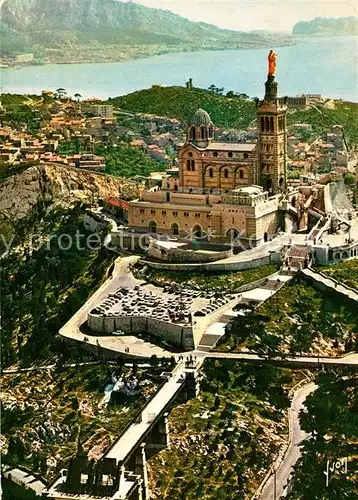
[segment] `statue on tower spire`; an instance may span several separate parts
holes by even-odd
[[[274,76],[276,71],[277,61],[277,54],[272,50],[270,50],[268,57],[268,76]]]

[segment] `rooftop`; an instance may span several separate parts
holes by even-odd
[[[258,186],[248,186],[244,187],[238,188],[232,191],[232,193],[239,194],[247,194],[251,195],[256,194],[263,193],[263,188],[262,188]]]

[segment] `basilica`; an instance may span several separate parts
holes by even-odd
[[[208,113],[200,107],[189,120],[187,125],[186,140],[179,153],[179,175],[166,175],[161,189],[151,189],[143,192],[140,199],[130,202],[128,215],[129,227],[137,232],[148,232],[160,234],[171,234],[181,238],[192,234],[216,243],[226,243],[238,238],[243,244],[258,245],[283,228],[284,215],[282,211],[282,203],[286,196],[287,189],[286,182],[287,135],[286,126],[287,98],[278,98],[278,86],[275,80],[275,61],[270,60],[271,52],[269,58],[269,71],[265,87],[265,95],[263,101],[257,101],[257,121],[258,141],[253,143],[217,142],[214,136],[214,125]]]

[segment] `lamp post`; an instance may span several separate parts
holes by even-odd
[[[353,217],[351,212],[350,214],[349,212],[348,217],[350,223],[349,226],[349,236],[348,243],[349,243],[353,242],[351,240],[351,231],[352,221]]]

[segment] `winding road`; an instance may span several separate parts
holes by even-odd
[[[260,500],[275,500],[280,498],[286,496],[287,484],[289,478],[293,470],[295,464],[301,455],[300,448],[300,444],[307,438],[307,434],[300,427],[299,414],[308,395],[317,390],[317,385],[312,382],[310,382],[296,391],[293,398],[289,412],[289,445],[283,460],[276,470],[276,472],[272,471],[272,473],[265,485],[260,496]]]

